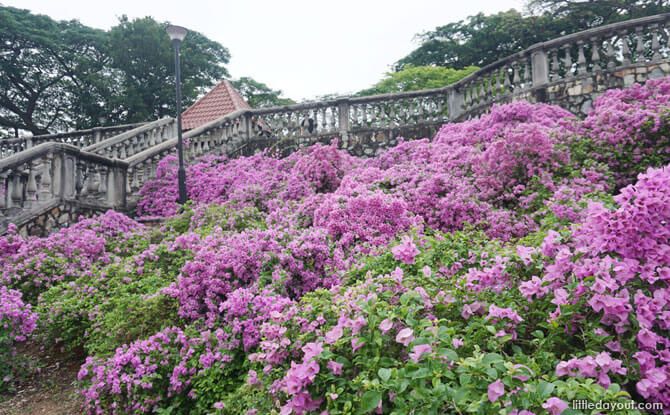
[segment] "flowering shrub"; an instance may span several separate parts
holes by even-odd
[[[12,387],[17,369],[14,357],[16,354],[15,344],[26,340],[34,330],[36,326],[37,314],[33,312],[30,305],[23,302],[21,298],[22,294],[18,291],[9,289],[5,286],[0,286],[0,392]]]
[[[217,414],[494,413],[505,415],[572,414],[571,400],[623,403],[650,401],[670,407],[668,315],[670,268],[670,176],[667,135],[670,79],[602,95],[585,122],[554,106],[524,103],[497,106],[478,119],[443,126],[433,140],[404,141],[368,161],[338,151],[336,142],[303,148],[282,160],[265,153],[237,159],[209,156],[189,166],[187,188],[191,202],[177,213],[174,157],[161,160],[156,179],[145,184],[138,210],[141,215],[169,216],[153,230],[112,211],[45,238],[21,238],[14,228],[0,240],[0,329],[3,387],[11,386],[17,364],[11,350],[27,337],[87,357],[79,373],[82,412],[90,414],[123,413]],[[609,413],[636,414],[629,409]]]
[[[594,107],[583,123],[585,140],[582,144],[586,147],[587,156],[608,165],[619,187],[633,182],[637,173],[643,172],[649,166],[658,167],[670,163],[670,115],[668,111],[670,100],[670,84],[666,79],[648,80],[645,85],[635,85],[624,90],[614,89],[606,91],[594,103]]]

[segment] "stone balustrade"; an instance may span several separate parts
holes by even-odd
[[[172,138],[176,135],[176,120],[170,117],[143,124],[130,130],[82,148],[85,151],[101,155],[110,158],[115,158],[123,160],[147,149],[162,143]]]
[[[82,207],[97,211],[124,208],[126,201],[125,187],[127,163],[120,160],[114,160],[92,153],[86,152],[70,144],[47,142],[0,160],[0,234],[5,232],[10,221],[20,226],[26,226],[23,233],[34,234],[42,234],[46,231],[55,227],[67,225],[59,213],[69,210],[75,212]],[[55,223],[47,223],[49,219],[35,220],[51,216],[60,216],[51,220]]]
[[[606,25],[534,45],[527,49],[496,62],[472,74],[453,85],[463,100],[461,115],[469,117],[477,115],[487,110],[494,103],[524,100],[560,105],[579,116],[587,115],[595,94],[611,88],[629,86],[636,82],[643,82],[651,78],[658,78],[670,75],[670,13]]]
[[[51,134],[16,138],[6,139],[0,139],[0,159],[4,158],[19,152],[47,142],[58,142],[67,144],[82,148],[93,145],[109,138],[144,125],[144,123],[135,123],[115,126],[101,127],[96,127],[91,129],[72,131],[73,132]]]
[[[256,110],[240,110],[184,133],[186,162],[208,154],[224,154],[233,157],[269,150],[286,154],[301,146],[338,139],[338,146],[357,156],[371,156],[395,144],[398,136],[411,138],[432,137],[442,124],[462,120],[479,115],[495,104],[522,100],[560,105],[579,116],[587,115],[594,98],[603,91],[670,75],[670,13],[604,26],[541,43],[485,67],[454,84],[435,89],[355,98],[345,98]],[[65,224],[77,212],[94,212],[110,208],[131,209],[137,201],[139,190],[146,181],[154,177],[160,160],[173,153],[177,143],[174,120],[168,118],[141,125],[120,126],[116,133],[105,136],[101,129],[23,139],[0,140],[0,235],[9,221],[16,222],[24,233],[41,233]]]

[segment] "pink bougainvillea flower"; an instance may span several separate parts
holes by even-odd
[[[414,264],[415,258],[420,252],[414,243],[413,239],[410,236],[404,235],[401,240],[401,244],[394,247],[391,250],[396,260],[399,260],[406,264]]]
[[[500,379],[499,379],[494,382],[488,385],[488,393],[487,391],[489,401],[492,403],[496,401],[500,396],[504,395],[504,386]]]
[[[425,344],[421,345],[414,345],[413,350],[410,354],[409,352],[409,357],[416,363],[418,363],[422,356],[427,353],[431,353],[432,351],[432,347],[428,344]]]
[[[382,333],[385,334],[392,328],[393,324],[393,323],[389,318],[385,319],[380,323],[379,328]]]
[[[415,339],[412,328],[406,328],[399,331],[395,339],[395,341],[404,345],[405,346],[407,346]]]
[[[337,362],[330,360],[332,361],[328,361],[327,366],[330,371],[335,375],[340,375],[342,372],[343,364]]]
[[[569,407],[567,403],[556,397],[551,397],[546,402],[542,404],[542,407],[546,409],[551,415],[560,415],[563,411]]]
[[[325,338],[325,343],[330,344],[332,344],[342,337],[343,333],[342,327],[339,325],[335,325],[331,330],[326,333]]]

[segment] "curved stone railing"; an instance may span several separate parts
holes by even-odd
[[[0,159],[41,144],[47,142],[59,142],[75,146],[81,148],[93,145],[109,138],[144,125],[144,123],[135,123],[122,125],[103,127],[96,127],[91,129],[72,131],[73,132],[51,134],[7,139],[0,139]]]
[[[524,99],[561,105],[580,115],[587,115],[589,104],[584,108],[570,107],[570,97],[589,95],[616,87],[622,87],[651,78],[667,76],[670,72],[667,64],[670,59],[670,14],[662,14],[603,26],[534,45],[527,49],[491,64],[452,85],[463,99],[462,114],[470,116],[486,111],[493,103]]]
[[[340,147],[358,156],[370,156],[396,143],[396,137],[432,137],[442,124],[469,118],[487,111],[493,104],[523,100],[560,105],[578,115],[586,115],[595,96],[603,91],[670,75],[670,13],[600,27],[541,43],[485,67],[454,84],[435,89],[353,98],[345,98],[256,110],[239,110],[185,133],[185,154],[187,162],[203,155],[218,153],[234,157],[272,148],[285,154],[300,146],[337,138]],[[63,202],[84,204],[92,211],[110,207],[132,207],[137,200],[139,190],[146,181],[155,176],[159,161],[173,152],[177,143],[173,119],[164,119],[133,128],[113,137],[92,139],[82,132],[36,137],[40,142],[50,137],[66,144],[48,143],[31,148],[24,142],[4,140],[8,147],[0,161],[0,225],[11,220],[21,224],[31,215],[38,218],[44,207]]]
[[[486,112],[493,104],[523,100],[561,105],[579,116],[587,115],[594,97],[605,90],[670,75],[670,13],[603,26],[534,45],[527,49],[482,68],[456,83],[435,89],[353,98],[347,98],[240,112],[228,115],[190,133],[196,154],[207,153],[209,148],[219,142],[228,142],[226,152],[230,153],[230,143],[243,150],[235,154],[247,154],[264,147],[290,141],[292,148],[338,137],[340,147],[360,156],[370,156],[387,147],[395,145],[397,136],[432,137],[442,123],[462,120]],[[313,120],[313,128],[310,132],[301,121]]]
[[[98,142],[92,145],[84,147],[83,150],[110,158],[125,159],[170,139],[176,134],[176,120],[170,117],[143,124],[138,127]]]
[[[25,233],[43,234],[42,230],[48,228],[50,224],[33,220],[41,215],[60,215],[72,204],[84,206],[96,211],[123,208],[126,202],[125,183],[127,163],[120,160],[114,160],[92,153],[86,152],[70,144],[47,142],[0,160],[0,234],[5,232],[10,221],[20,225],[37,226],[39,231],[35,232],[24,228]],[[62,218],[51,218],[59,225],[63,225]],[[68,218],[73,221],[77,216]]]

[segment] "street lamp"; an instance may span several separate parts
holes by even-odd
[[[185,28],[178,26],[171,25],[166,28],[166,30],[173,44],[175,53],[175,65],[176,87],[177,111],[178,153],[178,162],[179,160],[178,175],[179,204],[183,205],[187,200],[185,183],[186,177],[183,161],[182,121],[181,116],[181,89],[179,47],[187,32]]]

